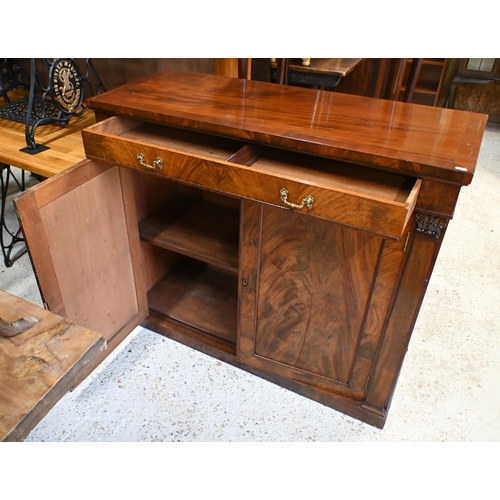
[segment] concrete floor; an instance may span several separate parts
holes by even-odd
[[[75,391],[67,394],[29,435],[26,441],[134,441],[300,441],[349,442],[358,441],[435,442],[500,441],[500,216],[500,125],[491,123],[486,130],[475,178],[470,186],[462,190],[454,219],[450,225],[413,334],[385,428],[381,431],[142,328],[137,328],[121,346]],[[37,304],[41,302],[28,257],[24,255],[9,269],[0,264],[0,288]]]

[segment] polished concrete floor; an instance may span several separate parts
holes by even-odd
[[[285,441],[347,442],[351,441],[448,442],[500,442],[500,126],[491,123],[486,130],[476,174],[472,184],[462,190],[454,219],[450,224],[414,332],[399,380],[386,426],[381,431],[142,328],[137,328],[121,346],[78,388],[64,397],[28,436],[27,441],[250,441],[268,442]],[[0,288],[37,304],[41,302],[28,257],[24,255],[9,269],[0,264]]]

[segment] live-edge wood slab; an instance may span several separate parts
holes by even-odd
[[[32,318],[33,326],[22,333],[9,337],[0,337],[0,441],[22,441],[68,390],[77,384],[106,348],[106,342],[100,334],[71,322],[24,300],[0,290],[0,318],[7,324],[24,317]]]

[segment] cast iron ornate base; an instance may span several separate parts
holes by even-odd
[[[11,256],[15,245],[24,241],[20,228],[12,230],[7,227],[6,218],[6,204],[11,177],[20,190],[24,192],[25,186],[25,170],[21,171],[21,179],[19,179],[13,174],[9,165],[0,164],[0,185],[1,189],[0,222],[0,245],[6,267],[11,267],[14,261],[26,252],[26,248],[22,249],[13,259]]]
[[[65,127],[73,116],[81,116],[87,109],[84,105],[84,95],[93,95],[94,91],[91,81],[91,76],[97,86],[97,94],[105,89],[90,59],[86,59],[84,75],[82,75],[73,59],[59,59],[42,59],[46,71],[38,71],[36,59],[31,59],[31,72],[29,82],[29,96],[15,102],[10,102],[6,99],[7,104],[0,109],[0,118],[25,123],[26,127],[25,132],[27,147],[20,150],[31,154],[35,154],[43,150],[50,149],[46,146],[38,145],[35,141],[35,133],[38,126],[50,123]],[[42,79],[47,79],[47,85],[42,84]]]

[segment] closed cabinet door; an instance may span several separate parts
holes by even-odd
[[[381,237],[359,230],[295,212],[245,201],[243,213],[243,237],[241,270],[239,355],[241,362],[319,389],[358,400],[363,400],[370,374],[400,271],[404,253],[400,245],[389,244]]]

